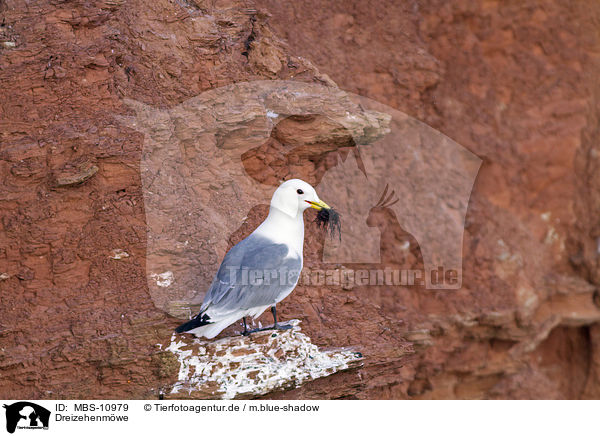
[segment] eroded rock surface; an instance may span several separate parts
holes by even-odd
[[[362,353],[351,349],[322,351],[311,342],[310,338],[301,332],[299,320],[292,320],[281,325],[292,325],[291,330],[269,330],[253,333],[249,336],[234,336],[210,341],[194,338],[189,335],[173,335],[171,342],[164,351],[175,355],[179,364],[178,381],[164,393],[164,398],[194,398],[198,399],[215,398],[231,399],[236,398],[250,398],[267,394],[276,391],[281,391],[295,388],[307,382],[332,375],[338,372],[359,367],[362,361]]]
[[[327,15],[318,10],[317,1],[305,0],[300,7],[269,0],[257,0],[258,4],[272,13],[271,26],[288,41],[292,52],[309,58],[343,89],[368,96],[428,123],[483,159],[467,213],[464,245],[464,287],[458,292],[424,292],[414,289],[355,289],[359,297],[379,305],[382,313],[405,320],[407,330],[425,346],[403,370],[402,380],[375,394],[387,398],[584,398],[597,397],[598,364],[597,356],[600,345],[597,338],[600,307],[597,303],[599,265],[598,234],[598,86],[595,76],[599,67],[598,8],[582,3],[568,5],[560,2],[444,1],[394,2],[330,2]],[[387,223],[382,256],[388,265],[398,261],[396,230]]]
[[[137,115],[128,100],[167,112],[204,92],[240,82],[279,79],[315,83],[372,98],[429,124],[484,160],[468,208],[464,241],[463,288],[457,291],[429,291],[413,287],[323,285],[298,287],[278,308],[283,319],[301,318],[303,331],[319,349],[355,346],[364,356],[363,366],[308,382],[296,389],[268,394],[267,398],[600,398],[599,269],[598,98],[599,8],[590,2],[493,1],[329,2],[221,1],[39,2],[11,1],[0,4],[0,314],[0,391],[4,397],[43,398],[152,398],[178,381],[179,362],[163,354],[179,321],[154,302],[146,279],[155,273],[155,286],[167,288],[178,278],[172,269],[146,271],[147,229],[141,166],[145,134],[123,121]],[[335,159],[355,157],[351,141],[321,118],[290,118],[242,156],[243,169],[267,189],[286,175],[320,181]],[[380,267],[420,266],[419,249],[387,209],[372,211],[368,221],[382,234]],[[323,236],[307,213],[306,267],[323,269]],[[254,207],[223,245],[232,245],[250,232],[266,215],[266,205]],[[204,246],[197,253],[200,264],[218,263],[213,248]],[[221,138],[224,144],[244,140],[234,135]],[[361,265],[332,265],[343,270]],[[220,338],[236,334],[232,326]],[[178,314],[189,313],[189,301]]]

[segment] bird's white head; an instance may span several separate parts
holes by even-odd
[[[305,210],[311,207],[321,211],[322,208],[331,209],[327,204],[320,200],[314,188],[309,184],[299,179],[291,179],[281,184],[274,193],[270,204],[272,208],[277,209],[293,218],[295,218]]]

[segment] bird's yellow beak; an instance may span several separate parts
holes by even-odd
[[[314,202],[306,200],[305,201],[310,204],[311,207],[319,211],[324,208],[325,209],[331,209],[331,207],[324,202],[320,200],[318,202]]]

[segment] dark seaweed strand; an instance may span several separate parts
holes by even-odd
[[[317,215],[315,220],[320,227],[325,229],[329,234],[332,239],[337,231],[340,242],[341,240],[341,222],[339,213],[333,209],[321,209]]]

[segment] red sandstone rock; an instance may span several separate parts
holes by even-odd
[[[320,347],[356,346],[364,355],[363,367],[313,381],[296,390],[270,394],[269,398],[599,398],[600,387],[600,310],[593,300],[599,283],[598,92],[596,83],[599,9],[593,5],[528,1],[516,3],[425,0],[418,3],[346,1],[327,4],[310,0],[292,3],[258,0],[257,7],[235,0],[219,2],[127,2],[109,0],[95,3],[5,2],[0,10],[0,274],[0,392],[4,397],[41,398],[150,398],[175,381],[178,368],[155,345],[168,343],[178,321],[153,303],[146,280],[147,227],[140,171],[143,134],[119,121],[134,114],[124,99],[139,101],[156,108],[171,108],[210,89],[254,79],[292,79],[342,88],[392,106],[436,128],[484,159],[468,209],[464,242],[464,287],[459,291],[427,291],[412,288],[299,286],[277,309],[283,319],[302,318],[303,331]],[[306,160],[277,148],[301,130],[290,120],[243,160],[248,173],[264,171],[267,184],[286,172],[319,178],[328,160]],[[414,261],[394,254],[404,232],[392,228],[382,246],[382,265]],[[323,236],[307,223],[306,265],[319,267]],[[266,207],[256,207],[230,238],[234,244],[266,216]],[[303,156],[318,156],[319,135]],[[202,262],[215,261],[207,250],[200,253]],[[129,254],[115,260],[117,249]]]

